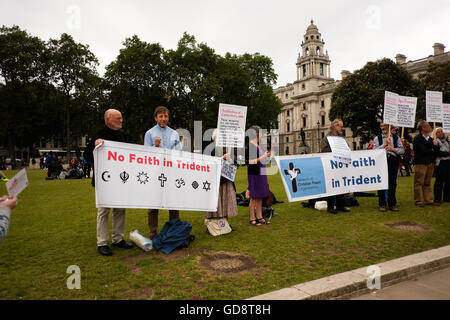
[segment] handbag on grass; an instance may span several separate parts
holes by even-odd
[[[209,233],[214,236],[216,236],[226,234],[231,232],[232,231],[227,219],[223,218],[218,218],[220,219],[205,219],[205,224]]]

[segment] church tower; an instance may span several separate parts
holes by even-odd
[[[297,62],[297,81],[301,81],[311,79],[313,78],[323,80],[331,80],[330,71],[330,60],[327,52],[324,52],[324,42],[320,33],[316,25],[315,26],[312,19],[311,23],[308,27],[301,45],[301,50]]]

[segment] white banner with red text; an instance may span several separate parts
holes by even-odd
[[[145,208],[175,210],[204,211],[217,211],[218,196],[221,172],[221,158],[175,150],[109,141],[105,140],[103,144],[99,145],[94,151],[94,158],[96,201],[96,207],[125,208]]]

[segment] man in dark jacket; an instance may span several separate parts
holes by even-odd
[[[105,112],[105,126],[94,135],[88,144],[85,151],[84,156],[87,161],[94,163],[93,152],[95,147],[106,140],[121,142],[127,142],[125,135],[120,131],[123,122],[122,115],[117,109],[110,109]],[[108,245],[109,241],[108,216],[111,208],[98,207],[97,226],[97,243],[99,254],[106,256],[111,256],[112,252]],[[125,209],[121,208],[113,208],[113,227],[112,244],[113,246],[127,249],[134,246],[124,240],[125,220]],[[95,186],[95,174],[93,174],[92,181],[92,185]]]
[[[413,141],[414,157],[413,163],[415,168],[414,185],[414,195],[415,205],[421,207],[425,205],[433,205],[433,194],[431,184],[434,168],[435,153],[439,151],[438,142],[429,136],[432,129],[428,122],[424,120],[420,120],[418,127],[420,134],[415,137]],[[422,203],[421,196],[423,192],[423,201]]]
[[[349,208],[344,207],[344,194],[340,194],[342,195],[330,196],[323,199],[327,202],[328,209],[327,210],[329,213],[336,214],[340,211],[345,212],[350,212]],[[328,132],[327,136],[342,136],[344,127],[342,119],[335,119],[331,124],[329,134]],[[321,148],[321,152],[326,153],[332,152],[332,151],[327,138],[326,137],[322,139]]]

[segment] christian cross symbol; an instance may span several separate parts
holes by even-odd
[[[290,179],[292,183],[292,188],[294,193],[296,193],[298,189],[297,188],[297,184],[296,177],[301,173],[300,169],[296,168],[294,168],[294,165],[291,161],[289,164],[289,170],[284,170],[284,172],[285,174],[290,176]]]
[[[161,183],[161,187],[164,187],[164,183],[167,181],[167,177],[165,177],[163,173],[158,177],[158,179]]]

